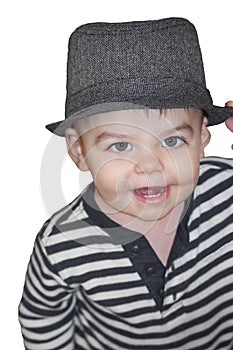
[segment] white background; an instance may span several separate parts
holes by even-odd
[[[0,10],[0,40],[1,127],[1,200],[2,226],[1,235],[2,239],[1,250],[1,296],[0,300],[1,320],[1,348],[19,350],[24,350],[17,317],[17,308],[21,296],[26,268],[36,234],[50,213],[41,198],[40,183],[41,162],[47,145],[51,143],[51,134],[45,129],[44,125],[64,118],[65,85],[67,48],[68,37],[76,27],[87,22],[104,21],[110,22],[155,19],[173,16],[186,17],[194,23],[198,31],[205,67],[207,85],[211,92],[215,104],[223,106],[226,101],[233,98],[232,79],[233,35],[233,12],[231,0],[214,1],[144,0],[89,1],[67,0],[25,0],[17,1],[7,0]],[[71,161],[64,157],[65,147],[64,139],[56,137],[54,156],[59,153],[63,154],[62,176],[61,180],[66,201],[73,199],[79,193],[79,182],[83,183],[86,179],[80,178]],[[212,140],[205,154],[232,157],[233,152],[230,147],[233,142],[233,136],[224,125],[211,128]],[[57,170],[51,166],[53,160],[51,156],[51,164],[47,166],[48,192]],[[61,204],[53,200],[55,211]],[[50,197],[56,198],[56,194],[49,193]],[[42,171],[44,176],[45,167],[43,164]],[[47,187],[43,182],[43,189]]]

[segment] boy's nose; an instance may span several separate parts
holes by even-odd
[[[152,154],[146,153],[148,154],[144,154],[142,158],[138,161],[136,162],[134,166],[134,170],[136,174],[144,173],[148,173],[159,172],[163,171],[163,167],[162,163],[159,158]]]

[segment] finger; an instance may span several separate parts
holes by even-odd
[[[225,103],[225,106],[229,107],[233,107],[233,101],[229,101]]]
[[[229,117],[231,118],[228,118],[225,122],[227,128],[233,132],[233,117]]]

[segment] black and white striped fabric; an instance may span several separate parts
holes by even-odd
[[[26,350],[125,350],[166,350],[170,349],[227,350],[233,349],[233,160],[212,157],[201,160],[200,175],[198,184],[193,194],[189,208],[183,221],[184,228],[179,230],[180,239],[175,241],[176,248],[172,253],[166,268],[162,266],[145,237],[122,228],[115,224],[96,209],[95,204],[91,202],[91,189],[86,190],[86,195],[80,196],[67,207],[55,214],[44,226],[37,236],[33,253],[28,268],[23,295],[19,308],[19,316]]]

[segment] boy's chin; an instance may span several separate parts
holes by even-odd
[[[147,207],[136,214],[134,220],[138,220],[142,222],[144,222],[148,224],[150,223],[156,225],[156,224],[160,225],[165,228],[166,226],[166,231],[169,232],[176,229],[178,226],[183,217],[184,205],[184,201],[181,202],[173,206],[169,206],[165,205],[159,208],[160,207],[154,208],[156,207],[149,208]]]
[[[175,208],[150,208],[146,207],[144,209],[137,211],[131,210],[127,210],[127,209],[123,210],[115,211],[115,213],[112,212],[110,215],[122,221],[123,225],[126,222],[142,222],[156,224],[156,222],[169,220],[171,217],[171,220],[173,216],[177,216],[177,215],[173,215],[173,211],[177,213],[177,209]]]
[[[168,218],[174,209],[173,207],[172,209],[168,210],[169,209],[165,209],[161,211],[155,210],[151,211],[150,209],[149,211],[147,210],[143,211],[137,215],[137,218],[141,220],[141,221],[157,223],[156,222],[163,220],[167,220],[165,219]]]

